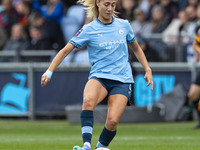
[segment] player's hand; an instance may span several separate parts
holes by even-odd
[[[42,88],[43,86],[47,86],[46,85],[50,80],[53,73],[52,71],[48,70],[42,75],[41,80],[41,84]]]
[[[151,85],[151,90],[153,90],[153,82],[152,73],[151,69],[148,69],[145,74],[144,79],[148,82],[147,86]]]
[[[41,80],[41,85],[42,87],[46,86],[47,83],[50,82],[50,78],[46,75],[42,75]]]

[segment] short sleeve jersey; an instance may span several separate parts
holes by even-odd
[[[87,45],[89,55],[89,59],[91,64],[91,69],[89,79],[94,76],[99,78],[103,78],[108,79],[119,81],[125,83],[134,83],[133,79],[132,72],[130,64],[128,60],[128,43],[134,42],[135,38],[134,34],[130,25],[128,21],[126,20],[113,17],[112,23],[104,24],[100,21],[97,18],[90,23],[83,26],[84,27],[78,31],[75,35],[69,42],[75,46],[75,47],[80,48],[85,44]]]

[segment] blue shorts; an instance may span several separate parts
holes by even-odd
[[[90,78],[93,79],[94,79],[100,82],[105,89],[106,89],[108,93],[107,97],[111,95],[120,94],[126,96],[128,99],[128,105],[131,105],[133,100],[132,99],[132,93],[133,87],[133,83],[123,83],[119,81],[111,80],[110,79],[98,78],[94,76]]]

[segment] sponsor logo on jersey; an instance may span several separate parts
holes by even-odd
[[[117,41],[112,41],[100,43],[99,46],[100,47],[105,47],[105,49],[109,49],[116,48],[120,47],[120,45],[126,43],[126,41],[124,40],[115,40]]]

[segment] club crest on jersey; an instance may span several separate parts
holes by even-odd
[[[124,30],[120,29],[119,32],[119,34],[123,35],[124,34]]]
[[[77,36],[81,33],[83,29],[81,29],[74,35]]]

